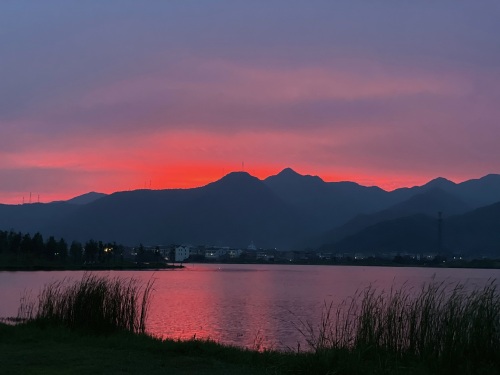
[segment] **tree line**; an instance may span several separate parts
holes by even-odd
[[[84,243],[73,240],[69,246],[64,238],[57,239],[53,236],[44,239],[41,233],[38,232],[32,235],[28,233],[24,234],[19,232],[11,231],[0,231],[0,256],[8,263],[27,263],[48,262],[59,263],[63,264],[68,263],[76,264],[109,263],[121,259],[123,252],[123,246],[113,243],[106,243],[91,239]]]

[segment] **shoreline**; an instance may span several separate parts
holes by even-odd
[[[492,259],[487,259],[483,260],[459,261],[451,261],[444,263],[430,264],[383,262],[357,261],[336,263],[318,262],[184,262],[178,265],[171,264],[165,265],[152,264],[134,265],[116,265],[112,266],[100,265],[73,266],[55,265],[0,265],[0,272],[4,271],[8,272],[25,271],[108,271],[122,271],[120,270],[139,271],[180,270],[193,265],[265,265],[269,266],[278,265],[301,266],[327,266],[370,267],[418,268],[447,269],[500,269],[500,260]]]
[[[360,350],[290,351],[247,349],[221,344],[215,341],[195,339],[187,340],[160,339],[144,334],[138,334],[121,331],[105,335],[73,330],[59,326],[40,326],[33,324],[8,325],[0,322],[0,349],[2,360],[2,370],[6,373],[61,373],[61,369],[69,373],[103,373],[104,369],[107,374],[139,373],[183,375],[197,373],[208,375],[229,374],[252,375],[273,374],[278,375],[329,374],[333,373],[341,375],[397,374],[430,375],[448,374],[463,375],[486,375],[498,373],[498,363],[475,363],[463,357],[459,365],[452,362],[417,356],[409,354],[401,357],[381,349]]]
[[[140,265],[106,266],[94,266],[72,267],[67,267],[60,265],[49,266],[45,265],[26,265],[22,266],[16,265],[10,266],[0,266],[0,271],[12,272],[23,271],[97,271],[119,271],[123,270],[136,271],[150,271],[171,270],[184,269],[185,265],[168,265],[164,266],[152,265]]]

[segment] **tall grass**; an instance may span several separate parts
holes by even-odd
[[[462,284],[430,283],[415,291],[405,286],[385,292],[370,287],[358,293],[352,298],[345,300],[340,306],[325,305],[319,326],[303,324],[298,328],[316,354],[345,352],[350,354],[357,353],[366,358],[372,356],[390,356],[392,361],[407,360],[430,363],[440,366],[444,364],[449,368],[461,366],[465,363],[472,367],[478,365],[500,369],[500,295],[493,281],[481,289],[469,290]]]
[[[125,330],[136,333],[144,333],[146,329],[146,321],[150,303],[153,286],[153,281],[149,281],[144,285],[132,278],[126,279],[117,277],[112,278],[85,273],[82,279],[71,283],[67,280],[53,282],[44,286],[36,300],[26,297],[22,298],[18,314],[19,318],[29,322],[60,324],[73,328],[96,332],[110,332],[118,330]]]

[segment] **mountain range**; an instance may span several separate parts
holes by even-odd
[[[91,238],[133,245],[141,243],[148,245],[179,243],[203,244],[246,248],[252,242],[259,247],[285,249],[319,248],[345,252],[436,251],[438,247],[437,234],[437,213],[443,213],[443,249],[468,254],[500,255],[500,175],[491,175],[457,184],[440,177],[421,186],[386,191],[378,187],[366,187],[353,182],[326,182],[317,176],[301,175],[288,168],[261,181],[245,172],[233,172],[219,180],[202,187],[189,189],[141,190],[118,192],[109,195],[93,192],[66,201],[41,204],[0,205],[0,229],[52,235],[70,240],[86,241]]]

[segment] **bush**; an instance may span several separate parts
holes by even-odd
[[[392,363],[417,362],[432,368],[460,373],[472,373],[481,368],[488,368],[500,369],[500,298],[495,283],[491,282],[482,289],[468,290],[461,284],[450,285],[431,283],[416,291],[406,287],[379,292],[371,287],[356,294],[353,298],[346,300],[336,308],[331,304],[324,307],[320,325],[314,328],[311,324],[302,324],[299,329],[316,355],[337,357],[340,352],[353,356],[360,360],[375,360],[378,364],[388,360]]]
[[[44,286],[35,302],[29,297],[22,298],[18,316],[23,321],[47,324],[60,324],[72,328],[95,332],[104,333],[120,330],[124,330],[136,333],[144,333],[146,328],[146,320],[149,308],[153,284],[151,280],[142,286],[136,279],[111,278],[85,273],[81,280],[70,283],[66,280],[53,282]]]

